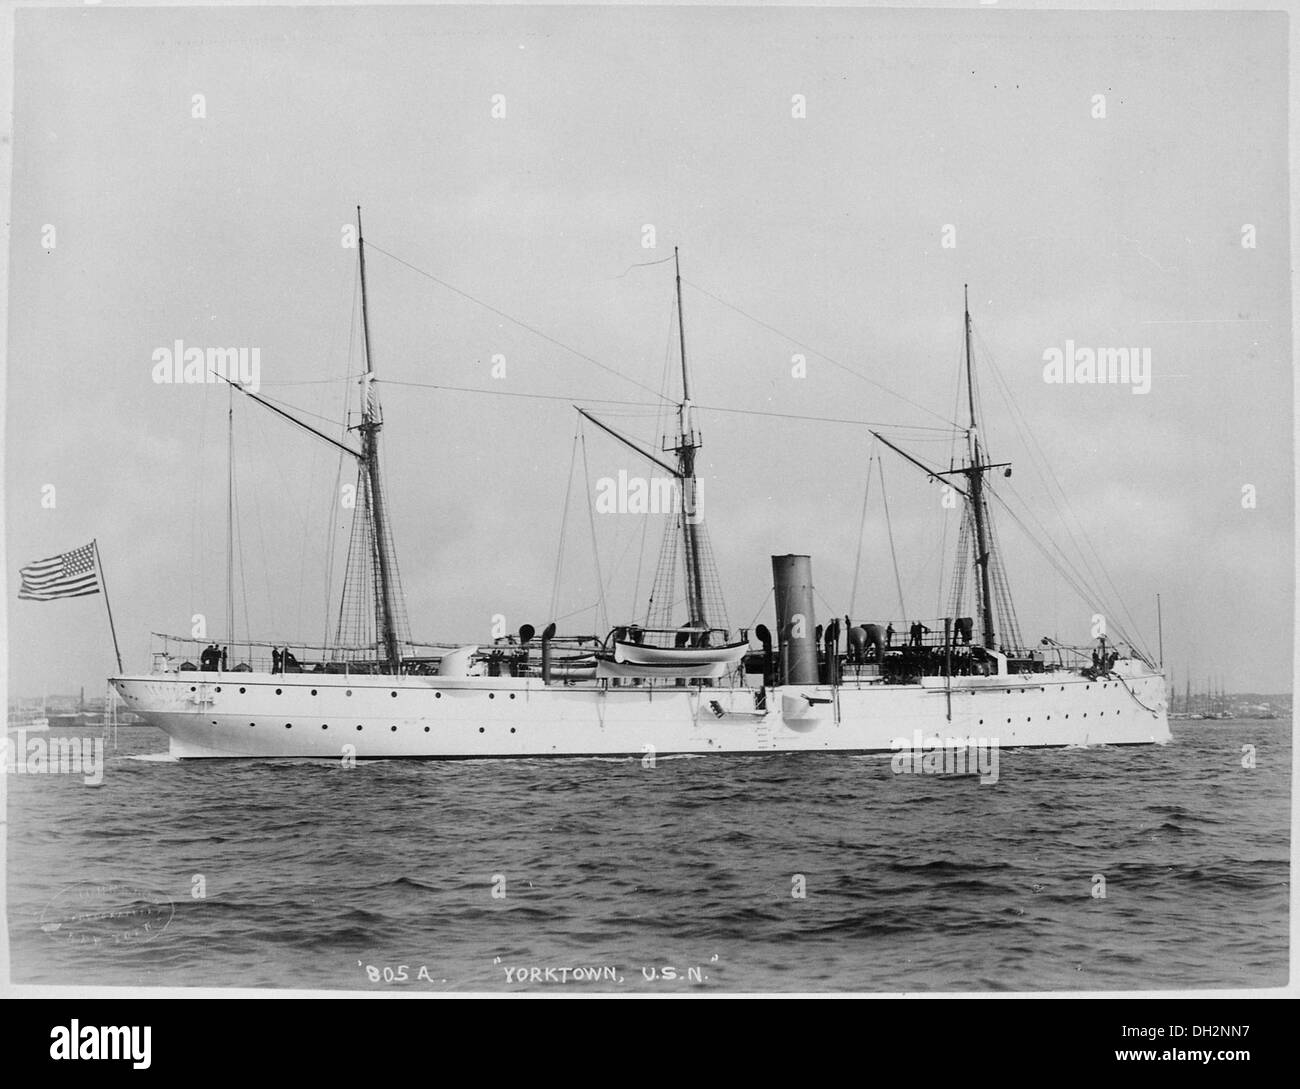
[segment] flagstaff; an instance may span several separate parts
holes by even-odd
[[[96,566],[105,603],[119,674],[124,672],[118,641],[116,634],[102,562],[97,543],[97,539],[92,539],[92,547],[94,551]]]

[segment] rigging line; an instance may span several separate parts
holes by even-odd
[[[902,617],[906,619],[907,613],[905,606],[902,587],[897,560],[895,545],[887,497],[887,489],[883,476],[883,457],[877,459],[877,465],[880,481],[882,498],[890,544],[891,556]]]
[[[662,402],[657,408],[656,419],[656,434],[666,440],[674,411],[676,407],[668,396],[668,390],[672,368],[672,359],[677,339],[677,295],[673,292],[668,310],[668,321],[663,364],[660,377],[659,392]]]
[[[638,268],[651,266],[665,263],[673,260],[673,257],[666,257],[658,260],[639,263],[631,264],[621,274],[608,278],[613,279],[623,278],[634,269]]]
[[[865,482],[864,493],[854,568],[854,573],[848,611],[851,616],[854,612],[859,582],[861,558],[863,549],[864,538],[873,463],[877,452],[877,443],[874,437],[869,452]]]
[[[307,544],[311,537],[311,508],[313,495],[309,492],[306,497],[306,502],[301,510],[300,551],[297,567],[298,577],[294,634],[299,636],[305,629],[303,620],[307,563]],[[307,480],[315,480],[315,464],[318,459],[318,451],[313,443],[307,468]],[[319,414],[303,410],[308,415],[323,419]],[[329,421],[336,426],[338,421]]]
[[[648,511],[642,517],[642,524],[641,539],[638,550],[637,566],[635,575],[631,606],[629,615],[635,618],[639,593],[639,584],[643,568],[645,543],[647,538],[650,515]]]
[[[1101,599],[1086,586],[1081,586],[1074,576],[1059,564],[1039,539],[999,495],[992,493],[1016,524],[1050,564],[1087,606],[1094,607]],[[1127,641],[1131,642],[1127,634],[1119,624],[1114,624],[1115,630]]]
[[[271,571],[264,527],[257,498],[259,491],[254,490],[253,515],[258,534],[258,539],[261,549],[261,563],[260,568],[263,578],[265,596],[263,600],[273,607],[275,600],[272,595],[270,581]],[[256,429],[263,443],[266,443],[266,430],[260,414],[251,414],[249,418],[251,422],[251,426]]]
[[[368,242],[366,247],[387,257],[462,297],[519,326],[535,335],[622,380],[630,383],[654,395],[654,391],[640,382],[593,358],[565,344],[557,339],[452,285],[385,250],[372,242]]]
[[[324,422],[336,426],[340,426],[340,421],[336,418],[331,418],[268,396],[259,392],[258,396],[264,401],[301,415],[311,416]]]
[[[1028,517],[1035,523],[1042,538],[1059,556],[1062,562],[1067,565],[1076,579],[1088,592],[1091,601],[1103,606],[1108,604],[1098,584],[1093,581],[1095,575],[1087,569],[1079,570],[1075,557],[1071,556],[1054,541],[1051,534],[1032,507],[1013,485],[1007,484],[1007,489],[1022,505]],[[1005,499],[993,491],[995,496],[1004,506],[1008,505]]]
[[[942,614],[943,610],[945,574],[944,557],[946,553],[946,543],[950,520],[948,516],[948,508],[941,502],[939,508],[939,515],[941,526],[939,538],[939,570],[938,587],[936,603],[936,615]]]
[[[259,387],[308,386],[313,385],[324,385],[351,381],[355,378],[359,378],[363,375],[357,374],[325,379],[305,380],[260,381]]]
[[[785,332],[749,314],[697,284],[683,278],[683,282],[710,298],[801,348],[816,355],[844,371],[878,388],[884,392],[952,426],[959,426],[923,405],[897,392]]]
[[[942,524],[940,539],[940,570],[938,584],[936,615],[942,614],[944,610],[943,603],[945,599],[945,572],[943,564],[943,557],[946,553],[946,541],[951,519],[948,516],[948,509],[941,504],[940,513]],[[964,370],[964,330],[956,353],[957,363],[957,379],[954,385],[953,418],[956,418],[960,410],[961,389]],[[949,471],[956,469],[956,451],[960,436],[960,432],[954,431],[949,438]],[[954,569],[947,596],[951,597],[957,589],[957,574]],[[964,562],[959,534],[959,540],[956,563],[960,564]]]
[[[1071,585],[1089,607],[1100,607],[1112,616],[1113,627],[1127,640],[1132,642],[1131,636],[1122,624],[1113,620],[1116,610],[1110,610],[1111,601],[1098,585],[1091,582],[1088,571],[1080,571],[1072,558],[1054,542],[1037,516],[1019,493],[1012,489],[1012,493],[1024,507],[1030,518],[1037,522],[1043,539],[1058,553],[1061,561],[1068,568],[1073,580]],[[1011,513],[1011,508],[1005,499],[996,493],[992,492],[995,498]],[[1029,532],[1028,528],[1021,525]]]
[[[582,614],[589,610],[595,610],[598,606],[598,601],[583,605],[568,613],[553,618],[553,622],[559,623],[560,622]]]
[[[330,636],[333,576],[337,560],[337,541],[339,528],[336,524],[336,518],[341,514],[344,461],[341,453],[337,464],[335,485],[329,511],[328,542],[325,569],[325,586],[323,614],[324,634],[322,645],[328,648],[330,644]],[[350,367],[355,347],[359,277],[359,269],[354,269],[351,300],[348,345],[344,364],[345,368]],[[345,374],[341,413],[345,436],[352,388],[351,376]],[[354,493],[352,511],[356,510]],[[347,594],[345,586],[341,597]],[[344,579],[346,585],[346,569]]]
[[[617,573],[631,548],[632,543],[637,539],[634,531],[628,537],[614,562],[611,571],[610,583],[612,583]],[[635,616],[635,595],[634,597],[634,604],[631,616]]]
[[[832,619],[838,619],[838,615],[837,611],[830,601],[824,596],[820,590],[815,587],[813,589],[816,596],[826,608],[827,612],[827,623]],[[817,625],[824,630],[826,625]]]
[[[905,594],[910,595],[913,588],[925,573],[931,562],[938,554],[940,562],[940,568],[942,572],[942,557],[945,547],[943,541],[938,541],[924,560],[916,569],[905,589]],[[942,597],[936,608],[936,616],[943,616]]]
[[[547,623],[560,619],[555,616],[558,607],[559,588],[562,570],[562,563],[570,501],[579,437],[582,427],[581,417],[579,419],[573,441],[571,452],[571,460],[562,514],[550,610],[551,618]]]
[[[190,572],[190,612],[194,614],[196,600],[195,577],[196,571],[207,571],[206,555],[199,558],[200,522],[204,521],[203,500],[204,483],[207,474],[203,470],[207,463],[205,455],[206,439],[206,421],[208,413],[208,388],[205,384],[203,393],[194,402],[199,417],[198,428],[198,458],[194,471],[197,487],[193,495],[191,526]],[[205,596],[208,589],[204,586]]]
[[[252,630],[251,619],[248,603],[247,576],[247,566],[243,557],[243,538],[242,522],[238,500],[238,492],[237,481],[235,477],[232,458],[232,478],[234,485],[232,492],[234,499],[233,509],[234,513],[234,538],[238,543],[235,551],[239,558],[239,574],[242,598],[245,615],[245,635],[247,639],[250,635]],[[234,635],[232,630],[232,643],[234,640]]]
[[[1134,632],[1140,630],[1123,599],[1094,549],[1092,562],[1080,545],[1071,525],[1071,517],[1077,522],[1077,517],[1072,510],[1062,508],[1049,488],[1048,494],[1070,541],[1074,545],[1077,556],[1072,556],[1056,542],[1031,507],[1012,486],[1011,491],[1037,524],[1042,535],[1052,546],[1086,592],[1084,599],[1090,606],[1102,608],[1113,617],[1122,616]],[[1118,622],[1115,627],[1132,642],[1132,638]],[[1111,586],[1109,594],[1103,589],[1103,581]],[[1079,533],[1085,532],[1080,524]],[[1119,605],[1117,609],[1110,608],[1115,604]]]
[[[609,626],[607,609],[605,603],[605,587],[600,566],[598,542],[594,517],[594,504],[589,473],[589,469],[584,432],[581,441],[585,480],[588,503],[589,518],[593,549],[593,558],[595,569],[598,593],[598,617],[602,619],[602,626],[608,630]]]
[[[337,463],[336,476],[328,517],[328,531],[324,575],[325,582],[324,605],[324,633],[321,646],[329,647],[330,612],[332,601],[332,579],[336,558],[336,550],[337,528],[335,524],[336,514],[341,508],[341,494],[344,459],[340,452]]]
[[[1022,437],[1027,436],[1026,448],[1036,452],[1041,465],[1040,472],[1045,469],[1045,478],[1050,477],[1061,496],[1064,507],[1063,511],[1048,488],[1049,495],[1062,517],[1062,521],[1090,576],[1099,588],[1104,582],[1109,585],[1113,599],[1134,631],[1140,633],[1140,628],[1129,610],[1125,599],[1116,586],[1083,524],[1070,506],[1068,495],[1062,487],[1031,427],[1014,399],[1010,387],[993,357],[981,338],[981,346],[995,376],[1000,384],[1004,399],[1012,409],[1014,419],[1019,416],[1023,421]],[[1068,520],[1073,519],[1092,557],[1091,563],[1075,538]],[[1150,656],[1144,644],[1142,650]],[[1102,594],[1096,594],[1098,600],[1102,599]]]
[[[768,601],[774,597],[774,587],[769,587],[768,591],[765,595],[755,613],[747,630],[753,630],[757,623]]]
[[[644,402],[592,397],[584,395],[558,395],[454,386],[441,384],[378,378],[374,380],[378,384],[445,391],[545,400],[563,401],[571,404],[578,402],[635,407],[646,410],[663,411],[662,419],[676,410],[676,403],[665,396],[666,406],[648,404]],[[891,430],[936,432],[947,436],[953,428],[854,419],[778,412],[692,403],[695,408],[704,412],[737,414],[813,422],[842,424],[855,426],[887,428]]]
[[[964,334],[957,355],[957,379],[954,390],[953,419],[956,419],[960,411],[961,391],[964,372]],[[961,437],[961,432],[954,430],[950,438],[950,470],[955,468],[955,449]]]

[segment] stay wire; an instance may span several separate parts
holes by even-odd
[[[367,242],[368,248],[385,256],[399,264],[479,306],[598,368],[651,394],[656,395],[653,389],[557,339],[529,324],[441,279],[433,274],[398,257],[372,242]]]

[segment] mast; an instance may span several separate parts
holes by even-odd
[[[682,509],[681,514],[687,590],[688,627],[704,630],[708,623],[703,603],[702,576],[697,532],[698,506],[695,473],[695,450],[700,446],[692,426],[688,368],[685,342],[680,269],[677,246],[674,255],[681,363],[682,368],[683,398],[680,408],[680,438],[675,450],[678,456]]]
[[[364,246],[361,222],[361,209],[357,206],[357,225],[363,334],[366,370],[363,380],[363,418],[360,428],[362,439],[362,460],[371,499],[375,557],[379,580],[380,633],[390,672],[395,675],[401,673],[402,651],[397,629],[393,573],[391,569],[392,545],[384,504],[379,455],[378,433],[382,427],[382,419],[373,385],[374,373],[370,344],[367,303]]]
[[[967,472],[970,482],[970,501],[974,518],[977,555],[976,562],[980,572],[981,603],[983,642],[985,648],[992,649],[995,645],[989,570],[989,552],[983,493],[983,474],[986,468],[982,463],[976,420],[973,386],[971,341],[972,335],[968,299],[968,287],[964,284],[964,302],[965,350],[970,422],[967,434],[972,464]]]
[[[233,449],[233,386],[228,386],[228,423],[227,446],[228,479],[227,498],[226,613],[226,640],[233,644],[235,619],[233,578],[234,558],[234,472]]]

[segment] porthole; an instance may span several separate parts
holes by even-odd
[[[393,691],[390,693],[393,698],[397,697],[397,691]]]
[[[485,732],[485,728],[480,726],[479,730],[480,734]]]
[[[250,728],[256,727],[254,722],[250,722],[249,724]]]
[[[1050,715],[1047,715],[1046,718],[1047,721],[1050,721],[1051,717]]]
[[[510,728],[510,733],[514,734],[517,730],[513,727]]]
[[[211,724],[214,726],[218,725],[216,720],[212,720]]]
[[[247,691],[244,687],[240,687],[239,691],[242,695],[243,694]]]
[[[196,686],[191,686],[191,691],[193,692],[197,691]]]
[[[275,690],[275,694],[279,695],[282,694],[282,689],[278,688]]]
[[[290,723],[286,723],[285,726],[286,729],[290,729],[292,728],[292,724]]]
[[[318,694],[317,689],[312,689],[310,693],[311,695],[315,696]]]
[[[493,699],[495,698],[495,694],[493,693],[489,693],[488,695],[489,699]]]
[[[346,696],[351,697],[352,695],[352,690],[348,689],[345,693]]]
[[[429,726],[425,726],[423,731],[427,733],[431,731]]]
[[[222,690],[220,685],[219,687],[219,685],[215,687],[214,691],[219,693]]]
[[[516,698],[516,694],[514,693],[510,693],[509,698],[513,700],[514,699]]]
[[[391,732],[396,732],[398,726],[394,725],[390,728]]]
[[[326,730],[328,729],[328,725],[326,724],[322,724],[322,730]]]
[[[435,692],[435,698],[437,699],[441,699],[442,697],[442,693],[440,692]]]
[[[363,727],[359,723],[356,727],[357,732],[358,731],[362,731]]]
[[[1083,717],[1087,717],[1087,712],[1083,713]]]
[[[980,719],[979,722],[980,725],[983,725],[984,721],[983,719]]]
[[[1011,723],[1012,720],[1009,716],[1006,721],[1008,722],[1006,723]]]

